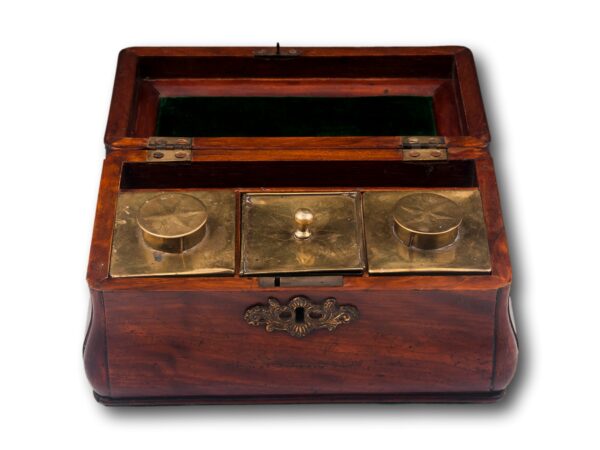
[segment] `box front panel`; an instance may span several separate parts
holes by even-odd
[[[364,394],[448,392],[484,392],[489,390],[493,364],[495,291],[446,292],[440,291],[337,291],[322,289],[282,289],[242,292],[106,292],[105,297],[109,375],[112,397],[206,396]],[[293,334],[290,327],[274,324],[272,333],[266,330],[269,321],[251,324],[246,311],[259,305],[269,309],[268,298],[275,298],[282,307],[299,296],[308,305],[306,311],[302,307],[302,317],[281,313],[282,320],[295,325],[323,320],[309,318],[310,304],[321,308],[328,297],[336,299],[335,307],[357,312],[348,321],[340,320],[327,330],[327,324]]]

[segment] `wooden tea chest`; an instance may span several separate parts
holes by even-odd
[[[518,349],[510,309],[511,268],[492,159],[488,150],[490,138],[472,54],[463,47],[378,48],[128,48],[120,53],[105,140],[107,153],[102,174],[87,277],[91,293],[91,319],[84,345],[85,370],[99,402],[110,405],[213,403],[410,402],[479,402],[499,399],[515,373]]]

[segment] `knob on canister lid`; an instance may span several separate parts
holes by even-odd
[[[310,237],[312,233],[309,228],[312,223],[314,219],[314,215],[310,209],[305,208],[301,208],[296,211],[294,217],[296,223],[298,227],[294,234],[297,239],[306,239]]]
[[[462,213],[459,206],[451,200],[441,195],[430,193],[418,193],[405,196],[396,203],[393,214],[395,231],[400,240],[407,246],[427,250],[441,248],[454,242],[457,237],[462,218]]]
[[[208,215],[205,205],[198,199],[190,195],[178,193],[164,193],[149,199],[140,207],[137,220],[145,241],[148,245],[157,250],[170,253],[180,253],[191,248],[201,241],[205,234]]]

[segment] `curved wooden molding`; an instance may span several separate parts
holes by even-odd
[[[83,352],[84,364],[87,377],[95,392],[101,395],[110,396],[110,386],[108,372],[106,340],[106,333],[104,303],[102,293],[98,291],[91,290],[91,317],[83,348]]]
[[[515,328],[511,316],[510,307],[509,286],[498,290],[498,294],[496,306],[496,321],[495,354],[494,369],[492,377],[491,390],[496,391],[504,390],[512,380],[516,372],[518,359],[518,343]]]

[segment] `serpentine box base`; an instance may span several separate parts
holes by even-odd
[[[487,402],[499,399],[515,374],[518,349],[510,312],[511,270],[492,158],[488,149],[489,135],[471,52],[461,46],[424,48],[284,49],[220,48],[133,48],[120,54],[105,141],[107,152],[102,174],[87,277],[91,295],[91,318],[83,349],[86,373],[99,402],[109,405],[170,405],[204,403],[426,402]]]
[[[259,326],[250,326],[242,318],[248,306],[263,302],[264,297],[290,298],[299,291],[261,291],[248,293],[171,291],[166,285],[164,291],[117,292],[94,292],[91,330],[85,347],[86,367],[99,401],[110,405],[207,403],[364,402],[443,402],[491,401],[498,399],[513,375],[516,347],[510,322],[507,290],[458,292],[402,290],[382,291],[303,289],[310,299],[337,298],[339,305],[351,304],[361,313],[355,321],[341,325],[333,332],[318,330],[301,339],[284,332],[267,332]]]

